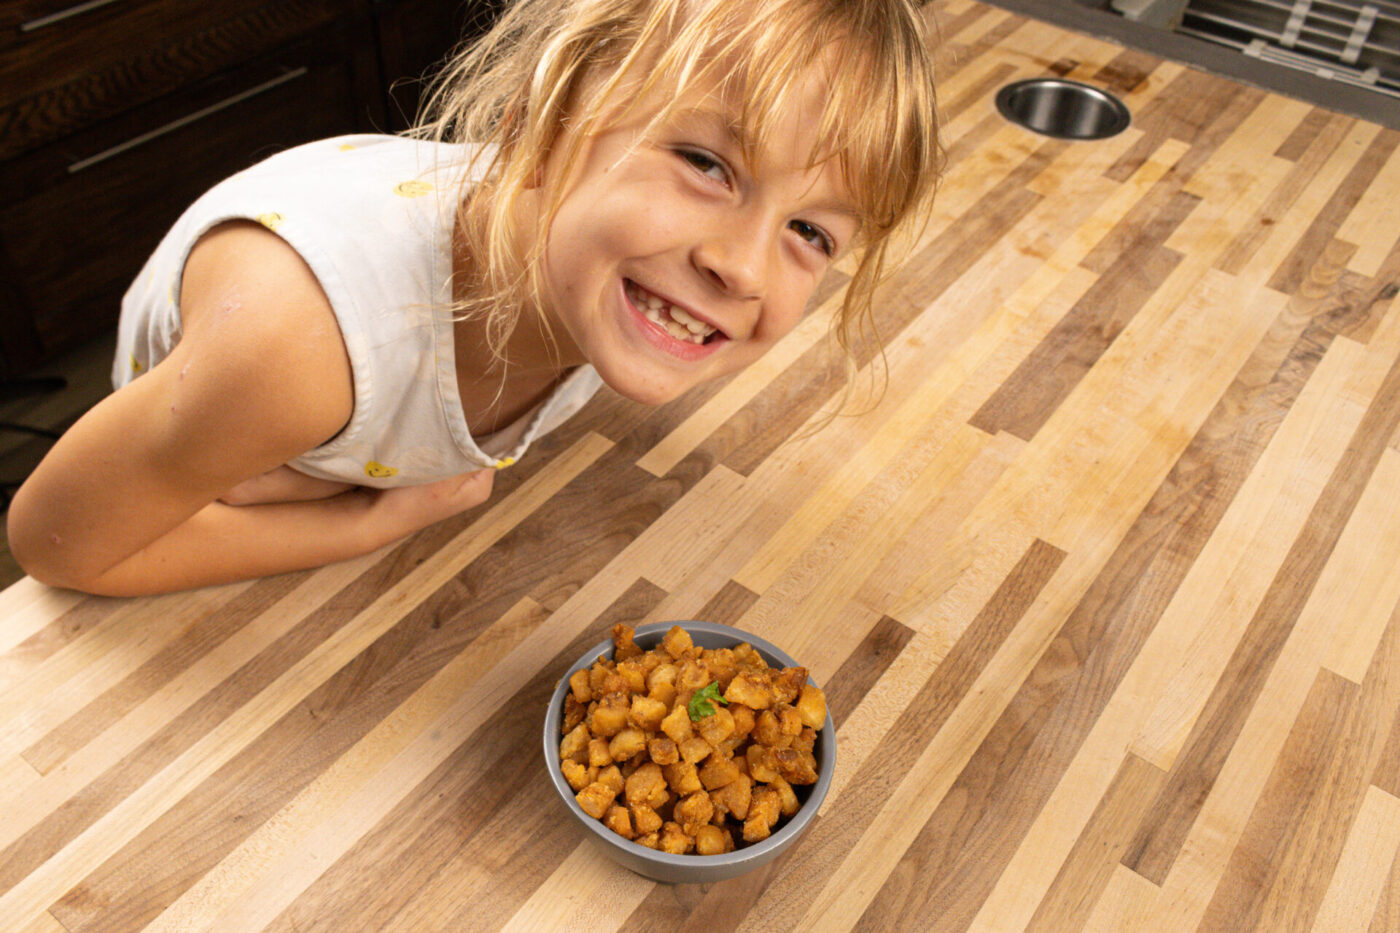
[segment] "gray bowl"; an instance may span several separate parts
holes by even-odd
[[[707,883],[735,877],[769,862],[788,849],[809,826],[829,790],[835,766],[836,748],[835,726],[829,712],[814,748],[818,764],[818,782],[794,789],[802,806],[795,815],[780,826],[768,839],[718,856],[678,855],[653,850],[621,837],[582,811],[560,769],[559,745],[565,695],[569,689],[568,678],[577,670],[591,666],[600,656],[612,656],[613,646],[610,638],[584,653],[561,678],[547,709],[543,731],[544,755],[549,776],[564,805],[606,857],[639,874],[665,883]],[[699,647],[716,649],[747,641],[774,667],[796,667],[798,662],[769,642],[729,626],[701,621],[658,622],[636,628],[635,643],[645,650],[655,646],[672,625],[682,626]]]

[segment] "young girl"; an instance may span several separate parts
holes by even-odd
[[[917,0],[522,0],[447,69],[434,95],[433,120],[412,137],[353,136],[316,142],[279,154],[219,185],[196,203],[167,235],[124,299],[112,394],[69,429],[15,497],[7,520],[12,551],[39,580],[98,593],[133,594],[184,588],[315,566],[368,552],[487,499],[494,474],[581,406],[602,382],[629,399],[656,405],[753,362],[794,327],[825,270],[850,249],[861,257],[835,328],[844,345],[866,316],[891,234],[926,213],[938,160],[931,65]]]

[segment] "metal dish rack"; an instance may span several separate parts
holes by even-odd
[[[1236,48],[1245,55],[1400,98],[1400,3],[1395,0],[1113,0],[1112,6],[1128,18],[1150,21],[1185,35]]]

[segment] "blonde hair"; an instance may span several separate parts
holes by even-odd
[[[458,52],[436,81],[415,136],[456,143],[483,143],[483,181],[459,206],[458,225],[470,263],[453,312],[484,320],[491,349],[500,358],[524,307],[542,306],[542,236],[531,254],[522,256],[512,206],[521,192],[537,184],[551,155],[560,159],[558,178],[569,178],[584,139],[607,128],[636,100],[661,87],[676,101],[689,89],[715,89],[737,104],[740,137],[748,147],[762,147],[767,129],[789,105],[802,77],[815,68],[828,79],[828,91],[810,167],[834,158],[860,217],[859,260],[832,327],[851,370],[855,337],[873,335],[872,296],[883,274],[892,233],[926,220],[941,165],[928,35],[916,0],[520,0],[504,11],[488,34]],[[560,186],[545,192],[546,229],[566,191]]]

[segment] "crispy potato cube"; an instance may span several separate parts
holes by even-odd
[[[581,703],[586,704],[594,698],[589,682],[589,670],[585,668],[576,671],[570,676],[569,680],[571,695]]]
[[[733,678],[723,694],[724,699],[730,703],[740,703],[755,710],[768,709],[774,702],[773,689],[764,676],[752,671],[742,671]]]
[[[782,731],[781,724],[776,714],[771,710],[766,709],[759,712],[755,719],[755,724],[752,734],[753,741],[762,746],[773,746],[779,744],[782,738]]]
[[[794,816],[800,807],[800,803],[792,786],[780,777],[768,784],[778,793],[781,815],[788,817]]]
[[[656,850],[660,848],[659,841],[659,833],[654,831],[637,837],[633,841],[640,845]]]
[[[620,731],[611,739],[608,749],[614,761],[621,761],[629,759],[645,749],[647,744],[646,733],[635,727],[627,727]]]
[[[756,719],[754,710],[742,704],[733,703],[727,708],[734,721],[734,736],[741,740],[748,738],[755,727]]]
[[[737,765],[732,758],[723,758],[712,755],[698,773],[699,778],[706,789],[711,790],[724,786],[738,779],[741,775]]]
[[[760,817],[766,821],[770,827],[776,824],[781,814],[781,799],[777,790],[769,785],[760,785],[753,790],[746,822]]]
[[[600,699],[605,693],[603,687],[609,675],[612,671],[612,662],[606,659],[600,659],[589,668],[589,688],[594,700]]]
[[[733,842],[726,830],[718,826],[711,824],[699,828],[695,836],[695,852],[700,855],[717,855],[732,850]]]
[[[572,760],[584,765],[588,760],[588,750],[591,737],[587,726],[581,723],[572,730],[561,740],[560,749],[560,756],[562,760]]]
[[[646,682],[648,691],[652,691],[662,684],[668,684],[674,686],[679,672],[679,667],[669,660],[663,660],[654,667],[647,676]]]
[[[790,704],[798,697],[802,686],[806,684],[808,673],[806,668],[799,667],[782,668],[772,679],[775,701]]]
[[[663,851],[674,854],[686,854],[694,848],[694,838],[685,833],[681,826],[674,822],[666,822],[661,831],[659,848]]]
[[[748,765],[748,774],[754,781],[766,783],[779,776],[773,750],[759,745],[750,745],[746,752],[746,757]]]
[[[685,652],[693,647],[693,641],[690,635],[679,626],[672,626],[663,637],[661,646],[672,659],[679,659]]]
[[[819,730],[824,726],[827,713],[827,705],[824,692],[818,688],[809,684],[804,684],[797,700],[795,707],[804,724],[814,730]]]
[[[648,754],[651,760],[659,765],[672,764],[680,760],[679,752],[675,742],[667,736],[662,735],[648,740]]]
[[[800,751],[813,752],[817,735],[816,731],[810,727],[804,727],[801,733],[792,740],[790,747]]]
[[[746,740],[732,735],[726,739],[712,752],[712,757],[731,758],[736,750],[745,744]]]
[[[762,816],[752,816],[744,821],[742,833],[743,838],[746,843],[756,843],[768,838],[771,834],[771,827]]]
[[[652,808],[644,804],[630,806],[630,809],[635,832],[640,835],[656,832],[660,830],[664,822],[660,815]]]
[[[629,777],[638,768],[650,760],[645,749],[621,764],[621,772],[624,778]]]
[[[659,791],[663,796],[666,791],[666,779],[661,766],[653,762],[642,765],[625,780],[624,796],[630,806],[653,806],[652,801]]]
[[[566,781],[575,792],[580,791],[592,781],[589,768],[575,761],[565,759],[561,764],[561,772]]]
[[[761,671],[768,670],[769,666],[760,653],[751,645],[745,642],[741,642],[732,649],[736,662],[739,666],[752,671]]]
[[[567,733],[584,721],[588,713],[587,704],[578,701],[573,694],[569,693],[565,695],[564,712],[561,727],[562,732]]]
[[[694,837],[701,827],[709,823],[714,813],[714,806],[708,794],[702,791],[697,791],[686,796],[676,804],[673,813],[673,819],[680,824],[684,832],[688,835]]]
[[[688,659],[682,662],[675,684],[678,692],[693,692],[702,689],[714,679],[704,661]]]
[[[713,679],[718,682],[722,694],[737,672],[738,665],[732,649],[722,648],[707,653],[705,660]]]
[[[614,660],[622,661],[642,654],[642,649],[634,644],[635,629],[623,623],[616,623],[612,629],[612,637],[614,645]]]
[[[658,730],[662,721],[669,712],[669,707],[658,700],[642,695],[635,695],[632,699],[629,715],[629,721],[635,726],[640,729],[651,732]]]
[[[706,741],[712,746],[717,747],[733,734],[735,726],[732,714],[725,708],[721,706],[716,709],[714,714],[704,717],[694,724],[694,729]]]
[[[683,760],[673,764],[664,766],[662,770],[669,788],[680,796],[685,796],[703,789],[696,767],[691,763]]]
[[[631,693],[646,693],[646,674],[638,658],[632,658],[618,663],[616,670],[619,677],[626,685],[627,690]]]
[[[617,765],[610,765],[599,770],[595,781],[609,787],[615,795],[623,792],[625,781]]]
[[[588,724],[593,735],[607,738],[615,735],[626,727],[630,705],[627,693],[615,691],[604,695],[591,714]]]
[[[775,707],[780,729],[783,735],[788,737],[788,745],[792,738],[800,734],[804,726],[801,716],[795,708],[783,702]]]
[[[783,779],[792,784],[804,785],[816,783],[815,760],[811,754],[788,748],[772,749],[773,759],[777,770]]]
[[[677,694],[674,684],[662,682],[658,684],[648,692],[648,697],[661,703],[670,709],[675,705]]]
[[[576,795],[576,799],[582,809],[590,816],[596,819],[600,819],[605,815],[615,798],[615,793],[610,787],[596,780],[587,786]]]
[[[663,718],[659,729],[679,745],[693,736],[693,727],[684,703],[677,702],[668,715]]]
[[[746,819],[751,800],[752,781],[747,775],[741,774],[734,781],[717,788],[711,792],[711,798],[717,808],[733,815],[737,820]]]
[[[614,758],[609,751],[609,741],[604,738],[598,737],[590,740],[588,747],[588,765],[601,768],[614,763]]]
[[[614,832],[628,839],[632,839],[635,835],[630,814],[627,808],[615,803],[607,811],[602,820],[605,825]]]
[[[678,744],[679,751],[682,761],[692,764],[698,763],[710,754],[713,747],[701,737],[694,736]]]

